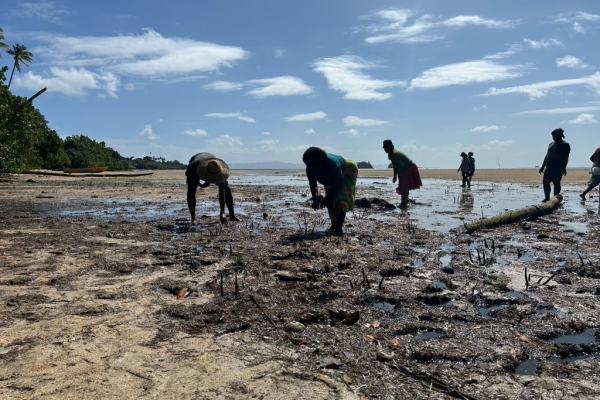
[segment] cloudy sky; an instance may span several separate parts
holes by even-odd
[[[600,38],[600,2],[543,0],[517,1],[444,0],[376,1],[342,0],[266,1],[226,0],[207,2],[175,0],[169,2],[152,0],[88,2],[74,1],[35,2],[4,0],[0,20],[8,44],[21,43],[34,53],[34,62],[15,77],[11,90],[25,97],[46,86],[49,90],[34,102],[62,137],[80,133],[108,144],[125,156],[155,155],[184,162],[197,152],[210,150],[229,162],[279,161],[301,163],[301,154],[310,144],[358,161],[367,160],[375,164],[387,163],[380,143],[389,137],[421,167],[459,167],[461,151],[474,151],[479,168],[531,167],[541,164],[554,127],[562,127],[572,147],[570,166],[588,167],[590,154],[600,145],[600,56],[597,45]],[[0,65],[10,64],[10,57],[4,53]]]

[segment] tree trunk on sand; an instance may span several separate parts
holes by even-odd
[[[537,205],[533,205],[506,212],[490,218],[483,219],[466,224],[465,225],[467,233],[471,233],[480,229],[487,228],[493,228],[527,219],[533,219],[550,213],[557,209],[561,204],[563,198],[559,193],[547,202]]]

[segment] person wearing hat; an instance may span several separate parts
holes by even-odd
[[[462,175],[462,187],[465,188],[467,184],[470,187],[469,177],[470,165],[468,157],[466,153],[465,152],[461,152],[460,156],[462,157],[461,163],[458,169],[457,168],[457,172],[460,171]]]
[[[393,183],[399,182],[396,192],[401,195],[401,200],[400,209],[407,209],[408,199],[410,190],[419,189],[422,185],[422,183],[418,169],[416,165],[406,154],[395,148],[391,140],[388,139],[383,141],[383,148],[392,164],[394,173]]]
[[[353,210],[354,204],[357,177],[359,172],[357,164],[353,161],[344,157],[326,152],[320,148],[312,146],[308,148],[304,153],[302,159],[306,166],[306,174],[312,196],[312,207],[315,211],[322,206],[326,206],[331,220],[331,226],[329,231],[338,236],[342,236],[342,230],[345,219],[346,213]],[[318,192],[318,183],[324,185],[325,197],[320,196]]]
[[[474,153],[472,152],[468,152],[468,158],[470,167],[468,180],[467,185],[470,187],[472,177],[473,177],[475,170],[475,158],[473,157]]]
[[[551,134],[554,141],[550,143],[542,165],[539,171],[540,174],[544,173],[542,182],[545,196],[543,202],[546,202],[550,200],[550,183],[552,183],[554,187],[554,195],[561,193],[561,182],[562,176],[567,174],[566,168],[568,163],[569,156],[571,148],[569,144],[563,140],[565,138],[563,129],[557,127]]]
[[[226,204],[229,212],[229,219],[232,221],[240,221],[235,215],[232,193],[227,181],[230,174],[228,165],[223,160],[216,158],[213,154],[204,152],[194,155],[190,160],[185,173],[188,188],[187,193],[187,202],[191,217],[191,224],[196,224],[196,191],[198,187],[205,188],[212,184],[218,185],[218,194],[220,209],[220,220],[222,224],[228,220],[224,211]],[[200,183],[202,179],[205,183]]]

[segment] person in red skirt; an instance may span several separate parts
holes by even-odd
[[[419,189],[422,185],[422,183],[418,169],[415,163],[404,153],[394,148],[392,141],[388,139],[383,141],[383,149],[388,154],[388,158],[392,163],[394,172],[393,183],[395,183],[398,179],[398,187],[395,191],[401,195],[401,200],[400,209],[407,209],[409,190]]]

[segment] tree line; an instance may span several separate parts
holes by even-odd
[[[5,38],[2,28],[0,28],[0,49],[5,49],[7,54],[13,58],[12,69],[7,85],[6,74],[9,69],[8,65],[0,68],[0,173],[18,173],[26,170],[39,168],[48,169],[102,167],[106,166],[111,170],[148,169],[182,169],[186,166],[178,161],[168,161],[161,157],[125,158],[113,149],[84,135],[76,135],[61,139],[55,130],[49,128],[45,118],[25,97],[13,95],[10,89],[15,70],[21,73],[23,65],[28,66],[33,60],[33,55],[25,46],[18,43],[11,47],[3,42]]]

